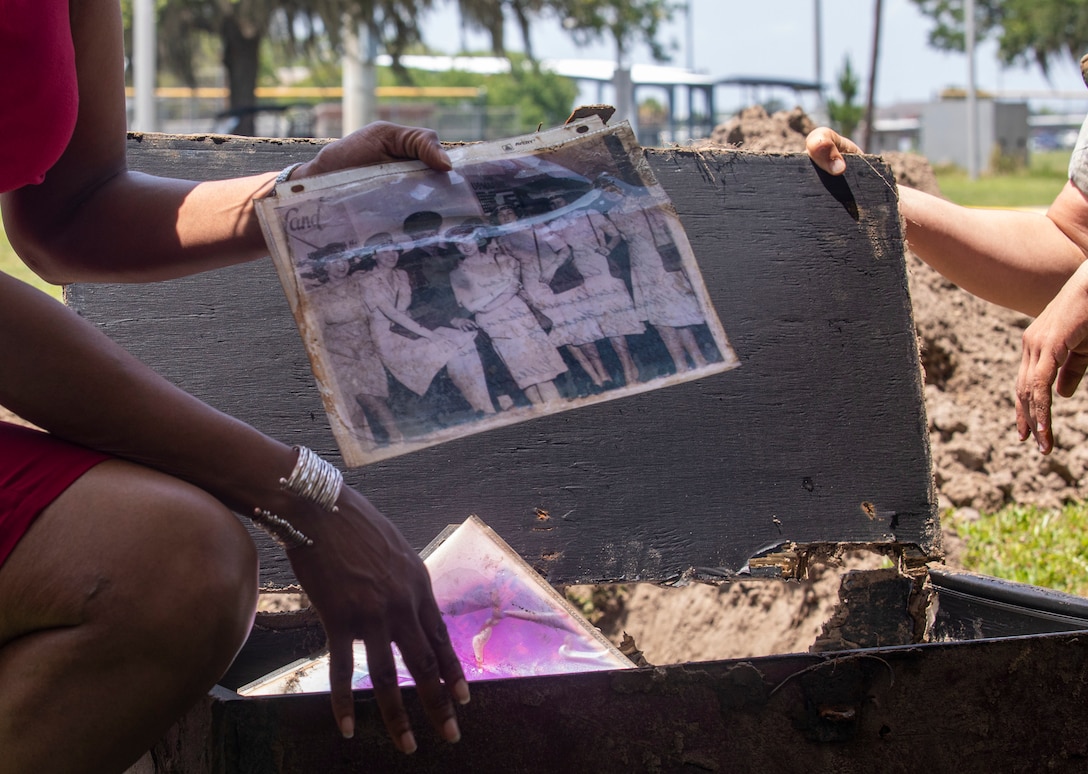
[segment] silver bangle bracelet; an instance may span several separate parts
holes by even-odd
[[[336,503],[343,487],[343,476],[337,468],[305,446],[295,446],[298,454],[294,468],[289,477],[280,479],[280,488],[317,505],[330,512],[338,512]]]

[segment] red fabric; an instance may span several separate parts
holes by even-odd
[[[0,0],[0,192],[39,183],[60,157],[72,136],[78,110],[78,93],[68,0]],[[0,566],[7,559],[36,516],[80,476],[108,456],[55,439],[48,434],[0,422]]]
[[[46,173],[57,161],[71,138],[78,110],[78,90],[67,0],[0,0],[0,192],[42,182]]]
[[[40,182],[60,157],[72,136],[78,110],[78,93],[68,0],[0,0],[0,192]],[[0,566],[7,559],[36,516],[81,475],[109,456],[58,440],[45,433],[0,422]]]
[[[98,463],[108,459],[108,455],[62,441],[42,432],[0,421],[0,567],[4,563],[36,517],[78,478]]]

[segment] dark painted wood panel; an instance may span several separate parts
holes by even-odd
[[[427,730],[414,690],[404,692],[420,747],[412,757],[399,754],[386,737],[372,692],[356,693],[356,737],[345,741],[336,732],[326,694],[239,699],[221,690],[190,713],[175,733],[183,743],[170,746],[179,766],[159,770],[191,774],[336,772],[626,772],[904,772],[1081,772],[1088,766],[1088,743],[1083,732],[1083,706],[1088,697],[1088,648],[1082,633],[864,650],[820,655],[802,654],[619,671],[474,683],[472,702],[458,711],[463,741],[449,746]]]
[[[823,180],[804,156],[652,150],[648,160],[677,206],[722,322],[743,365],[710,378],[493,431],[349,472],[347,479],[367,493],[420,549],[443,527],[475,512],[554,583],[671,579],[693,567],[735,573],[754,552],[779,543],[906,543],[930,551],[936,538],[936,511],[916,344],[907,290],[895,194],[888,169],[878,162],[852,165],[846,180]],[[339,460],[309,367],[270,259],[157,285],[80,285],[70,289],[70,304],[164,375],[210,403],[289,443],[302,443]],[[211,179],[278,168],[316,153],[317,143],[144,136],[130,141],[130,164],[145,171]],[[264,583],[283,587],[294,580],[279,551],[265,551]],[[552,514],[546,523],[536,518],[536,507]]]

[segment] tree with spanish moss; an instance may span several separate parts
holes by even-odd
[[[260,71],[262,45],[270,40],[289,54],[322,50],[335,53],[341,46],[340,34],[345,24],[366,24],[395,58],[421,38],[418,21],[433,4],[433,0],[157,0],[159,59],[163,66],[187,86],[196,87],[197,79],[194,67],[199,43],[209,37],[219,40],[228,93],[228,110],[241,117],[236,132],[252,135],[255,97]],[[131,18],[131,0],[122,0],[126,18]]]
[[[978,39],[991,38],[997,40],[999,60],[1006,66],[1035,64],[1048,77],[1052,64],[1064,60],[1078,61],[1088,49],[1088,0],[975,0],[975,28]],[[911,0],[922,12],[933,20],[934,25],[929,34],[929,43],[940,50],[964,51],[966,46],[965,3],[961,0]]]

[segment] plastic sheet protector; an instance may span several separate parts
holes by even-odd
[[[553,129],[486,143],[471,143],[449,149],[453,170],[440,172],[413,160],[358,168],[278,184],[275,196],[255,200],[271,254],[309,358],[331,428],[346,465],[355,468],[478,433],[714,375],[740,365],[715,310],[682,223],[626,122],[610,128],[594,117]]]
[[[633,664],[478,517],[471,516],[463,524],[447,528],[423,553],[438,604],[468,681],[633,668]],[[328,692],[328,653],[292,664],[238,690],[244,696]],[[356,642],[353,689],[372,688],[363,642]],[[395,652],[400,685],[411,685],[413,681],[399,654]]]

